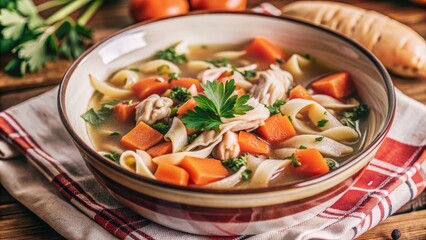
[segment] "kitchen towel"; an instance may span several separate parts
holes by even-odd
[[[0,151],[7,160],[0,160],[0,182],[15,198],[37,214],[60,234],[69,239],[108,239],[114,236],[123,239],[209,239],[211,238],[192,235],[166,228],[137,215],[119,204],[94,179],[87,169],[79,153],[69,139],[59,118],[56,104],[57,88],[38,97],[34,98],[0,113],[0,131],[3,141],[0,145]],[[306,239],[313,238],[336,239],[348,239],[356,237],[380,223],[406,203],[417,196],[425,187],[426,157],[425,149],[426,141],[426,106],[413,100],[397,90],[397,102],[395,119],[386,139],[373,160],[368,165],[362,175],[352,187],[323,212],[303,222],[294,222],[294,226],[287,226],[279,231],[266,233],[254,236],[234,237],[247,239]],[[27,160],[13,159],[14,148],[26,156]]]

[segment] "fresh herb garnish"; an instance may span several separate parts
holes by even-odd
[[[321,142],[324,138],[325,137],[319,137],[315,138],[315,141]]]
[[[326,162],[330,171],[332,171],[338,168],[338,164],[335,160],[331,159],[328,159],[327,157]]]
[[[166,48],[168,49],[158,51],[154,56],[154,59],[162,59],[170,61],[180,65],[188,61],[187,58],[186,54],[178,54],[175,49],[176,48],[171,47],[170,48]]]
[[[223,160],[221,161],[223,166],[227,167],[234,172],[236,172],[242,167],[247,165],[248,154],[244,154],[244,155],[238,157],[225,160]]]
[[[210,63],[216,67],[227,67],[229,65],[229,61],[226,59],[215,59],[211,60],[206,60],[204,61]]]
[[[252,170],[248,169],[244,170],[241,174],[242,180],[245,181],[249,180],[251,173],[252,175]]]
[[[304,146],[302,145],[298,148],[301,149],[308,149]]]
[[[62,56],[71,59],[75,59],[85,51],[87,43],[92,39],[92,30],[83,27],[103,3],[103,0],[48,1],[37,6],[30,0],[11,0],[9,1],[0,1],[0,55],[8,54],[13,56],[3,69],[10,74],[21,76],[28,72],[35,72],[46,64],[46,62],[54,60]],[[46,19],[41,17],[39,13],[54,7],[64,5],[62,8],[56,11]],[[74,21],[69,15],[79,9],[88,6],[78,20]]]
[[[282,100],[277,100],[272,104],[274,105],[266,106],[267,108],[270,112],[270,116],[272,116],[279,113],[282,114],[282,112],[280,110],[280,106],[284,105],[286,102]]]
[[[325,112],[324,110],[323,114],[326,115],[328,115],[326,110]]]
[[[140,72],[140,69],[135,67],[136,68],[129,68],[130,71],[139,72]]]
[[[169,117],[171,117],[171,118],[177,115],[177,112],[180,106],[182,106],[182,104],[177,104],[179,105],[173,106],[169,109],[171,109]]]
[[[118,162],[120,158],[120,154],[115,152],[113,152],[109,154],[106,154],[103,156],[110,160],[114,162]]]
[[[348,126],[352,128],[355,128],[355,121],[364,117],[368,115],[369,109],[367,105],[365,104],[360,104],[360,105],[356,107],[350,112],[344,112],[342,117],[340,120],[340,121],[343,125]]]
[[[158,131],[159,132],[163,134],[165,134],[169,131],[170,127],[166,122],[158,122],[154,123],[151,127]]]
[[[300,167],[302,165],[299,161],[298,159],[294,154],[294,152],[290,157],[286,158],[291,160],[291,164],[295,167]]]
[[[114,131],[110,133],[109,136],[119,136],[122,134],[118,133],[120,132]]]
[[[168,76],[169,78],[169,82],[173,80],[177,80],[181,77],[180,76],[178,73],[174,72],[172,74],[171,72]]]
[[[238,70],[238,69],[233,66],[231,66],[233,72],[234,71],[239,73],[244,76],[243,77],[247,80],[251,79],[257,76],[256,72],[252,70],[246,70],[242,72]]]
[[[170,93],[170,97],[171,99],[175,99],[181,102],[185,102],[189,100],[192,96],[192,94],[186,88],[179,86],[177,86],[173,88]]]
[[[202,84],[205,95],[200,95],[193,97],[197,104],[195,111],[189,110],[188,113],[182,116],[182,120],[188,128],[193,129],[210,130],[214,129],[219,131],[219,127],[222,123],[221,118],[231,118],[237,115],[243,115],[254,108],[246,104],[249,99],[249,95],[245,95],[240,97],[236,95],[232,95],[236,87],[234,80],[230,80],[225,83],[218,83],[218,81],[207,82],[206,84]]]
[[[93,109],[93,108],[90,109],[85,113],[80,116],[87,122],[95,126],[100,124],[104,122],[109,115],[113,112],[114,106],[121,102],[117,100],[113,100],[106,103],[102,104],[100,109],[98,110]]]
[[[325,119],[321,119],[321,120],[317,122],[317,127],[319,127],[320,128],[325,126],[325,124],[330,120]]]
[[[197,133],[193,133],[189,135],[188,136],[188,144],[192,143],[202,132],[195,132]]]

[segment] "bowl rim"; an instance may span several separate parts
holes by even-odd
[[[395,92],[391,78],[389,74],[381,62],[368,50],[360,44],[338,32],[334,31],[322,26],[316,25],[304,20],[286,16],[276,16],[246,11],[195,11],[186,14],[163,18],[153,19],[134,24],[110,35],[92,46],[73,62],[64,75],[58,89],[57,105],[60,118],[64,126],[74,143],[76,144],[95,160],[104,165],[108,165],[109,169],[117,171],[130,177],[137,181],[141,181],[174,190],[184,191],[197,193],[216,194],[238,194],[261,193],[277,191],[281,191],[294,188],[300,188],[320,183],[337,175],[351,168],[355,163],[364,158],[374,150],[384,139],[392,124],[394,118],[396,105],[395,98]],[[180,186],[158,181],[129,171],[121,167],[117,164],[101,156],[98,152],[83,141],[73,128],[66,113],[65,98],[68,83],[73,73],[83,60],[95,49],[101,45],[113,40],[120,35],[139,27],[152,23],[170,19],[203,15],[217,15],[215,14],[230,15],[236,15],[262,17],[272,19],[290,22],[303,25],[326,33],[342,40],[353,46],[369,59],[379,72],[384,80],[387,95],[389,96],[388,100],[389,110],[382,128],[370,144],[366,146],[365,150],[356,154],[334,171],[317,176],[281,185],[259,188],[237,189],[210,189],[198,187],[184,186]]]

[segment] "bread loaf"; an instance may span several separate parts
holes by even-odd
[[[286,5],[282,10],[284,15],[302,19],[318,25],[322,25],[337,31],[358,42],[372,52],[384,65],[389,70],[398,75],[406,77],[421,77],[426,78],[426,41],[418,34],[413,30],[401,23],[374,11],[369,11],[343,3],[330,2],[324,1],[299,1]]]

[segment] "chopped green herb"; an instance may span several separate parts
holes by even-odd
[[[298,148],[301,149],[308,149],[304,146],[302,145]]]
[[[173,88],[170,93],[170,97],[171,99],[175,99],[181,102],[185,102],[189,100],[192,96],[192,94],[186,88],[179,86],[177,86]]]
[[[293,166],[296,167],[300,167],[302,165],[299,161],[298,159],[294,154],[294,153],[288,158],[290,159]]]
[[[170,127],[166,122],[157,122],[153,124],[152,127],[153,128],[159,132],[163,134],[165,134],[169,131]]]
[[[327,119],[323,119],[317,122],[317,127],[319,127],[320,128],[325,126],[325,124],[329,121]]]
[[[267,106],[266,106],[267,108],[270,112],[270,116],[272,116],[279,113],[282,114],[282,112],[280,110],[280,106],[284,105],[286,102],[282,100],[276,100],[273,105]]]
[[[303,57],[308,60],[311,60],[311,58],[310,54],[305,54]]]
[[[172,72],[174,73],[170,73],[168,76],[169,78],[169,82],[173,80],[176,80],[180,78],[180,75],[178,73]]]
[[[214,59],[212,60],[204,60],[209,63],[210,63],[216,67],[225,67],[229,65],[229,61],[226,59]]]
[[[343,125],[348,126],[352,128],[355,128],[355,121],[362,118],[367,116],[369,111],[369,109],[367,105],[365,104],[360,104],[360,105],[356,107],[350,112],[344,112],[342,117],[341,117],[340,121]]]
[[[243,72],[239,71],[238,69],[233,66],[231,66],[232,70],[239,73],[247,80],[251,79],[257,76],[256,72],[252,70],[246,70]],[[233,76],[233,73],[232,74]]]
[[[177,115],[177,112],[179,108],[182,104],[178,104],[178,105],[171,107],[171,111],[169,117],[173,117]]]
[[[222,123],[221,118],[231,118],[237,115],[243,115],[254,108],[246,104],[249,99],[249,95],[245,95],[240,97],[236,95],[232,95],[236,87],[234,80],[226,81],[226,83],[219,83],[216,80],[202,85],[205,95],[200,95],[193,97],[197,104],[195,111],[189,110],[188,113],[182,116],[182,120],[188,128],[193,129],[210,130],[214,129],[219,132],[219,127]]]
[[[314,139],[316,140],[315,141],[321,142],[322,141],[324,137],[318,137]]]
[[[169,66],[167,65],[161,65],[157,68],[157,72],[161,74],[167,75],[171,73],[171,70]]]
[[[324,110],[323,114],[326,115],[328,115],[326,110],[325,112]]]
[[[180,65],[188,61],[186,55],[184,54],[178,54],[175,49],[171,47],[172,48],[166,48],[168,49],[158,51],[154,56],[154,59],[162,59],[170,61]]]
[[[225,160],[223,160],[221,161],[223,166],[227,167],[233,171],[233,172],[237,172],[240,168],[247,165],[248,154],[244,154],[244,155],[238,157]]]
[[[248,169],[244,170],[241,174],[242,180],[245,181],[249,180],[251,173],[252,175],[252,170]]]
[[[122,134],[118,133],[120,132],[114,131],[110,133],[109,136],[119,136]]]
[[[136,72],[140,72],[140,69],[138,68],[129,68],[129,70]]]
[[[338,168],[338,164],[339,165],[335,160],[327,158],[326,161],[326,162],[328,166],[330,171],[332,171]]]
[[[92,108],[90,109],[85,113],[80,116],[87,122],[95,126],[100,124],[104,122],[109,115],[113,112],[114,106],[121,102],[117,100],[113,100],[106,103],[102,104],[100,109],[99,110],[95,110]]]
[[[110,160],[114,162],[118,162],[120,158],[120,154],[116,153],[117,152],[113,152],[109,154],[106,154],[103,156]]]
[[[283,62],[283,60],[278,58],[274,60],[279,64],[282,64]]]
[[[188,135],[188,144],[192,143],[202,132],[198,132]]]

